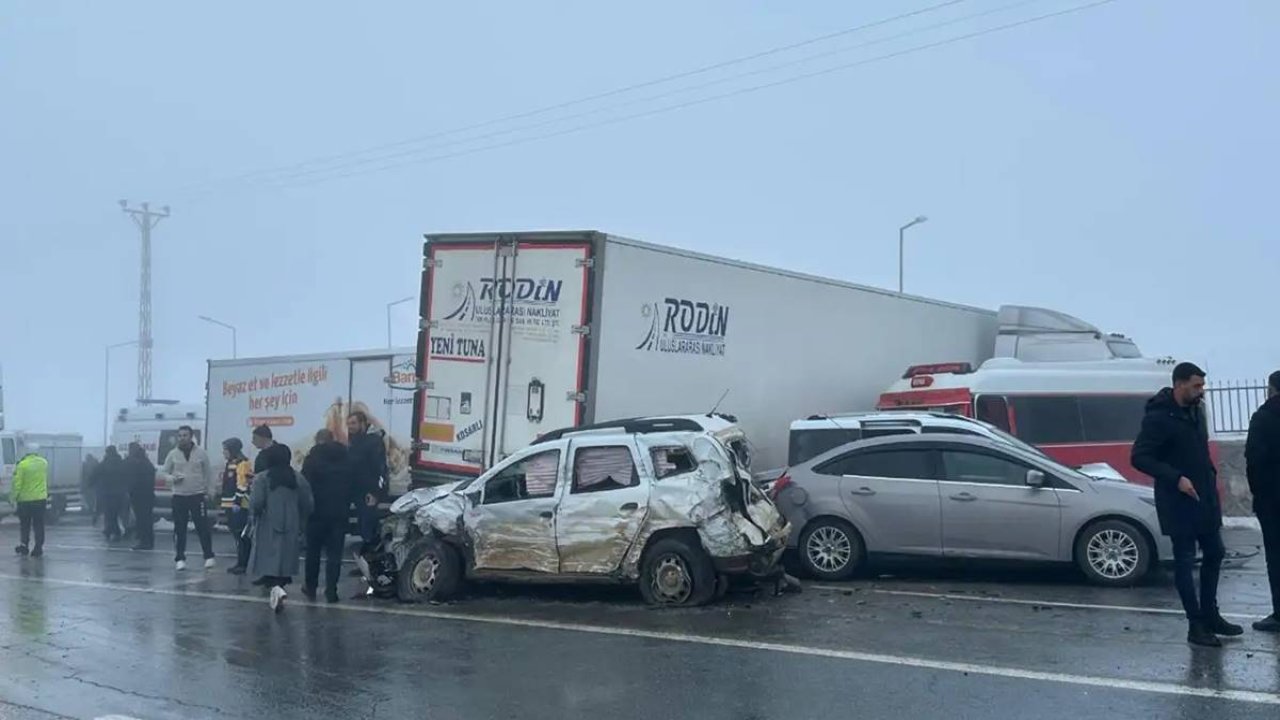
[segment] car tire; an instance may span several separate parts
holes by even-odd
[[[420,541],[410,550],[397,574],[396,594],[400,601],[408,603],[423,603],[447,599],[455,593],[461,580],[460,559],[454,549],[434,538],[427,538]]]
[[[641,565],[639,584],[641,594],[647,604],[672,607],[705,605],[715,597],[718,586],[717,574],[711,559],[700,545],[684,538],[668,537],[659,540],[646,549]]]
[[[1122,520],[1104,520],[1090,525],[1078,536],[1074,550],[1076,563],[1089,581],[1094,584],[1109,587],[1129,587],[1142,580],[1151,569],[1153,552],[1150,540],[1134,523]]]
[[[864,544],[858,532],[848,523],[837,518],[827,517],[816,520],[807,526],[798,540],[797,553],[800,564],[805,573],[815,579],[826,581],[844,580],[853,576],[862,565],[864,556]]]

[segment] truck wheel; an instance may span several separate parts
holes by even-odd
[[[46,518],[46,522],[51,523],[57,523],[65,513],[67,508],[67,502],[65,496],[52,496],[49,501],[49,506]]]
[[[837,518],[825,517],[814,521],[804,530],[798,541],[798,554],[801,567],[812,578],[828,581],[848,579],[855,573],[863,561],[864,545],[857,531],[846,522]]]
[[[1098,585],[1110,587],[1125,587],[1132,586],[1146,576],[1151,567],[1152,553],[1151,546],[1145,535],[1129,522],[1121,520],[1106,520],[1090,525],[1077,539],[1074,552],[1077,564],[1090,582]]]
[[[452,548],[433,538],[428,538],[419,542],[411,549],[397,574],[397,596],[402,602],[423,603],[446,599],[456,591],[461,578],[460,561],[457,554]]]
[[[711,559],[700,545],[694,545],[684,538],[670,537],[659,540],[647,549],[642,560],[639,585],[642,596],[648,604],[658,606],[696,606],[705,604],[714,598],[717,588],[717,576]]]

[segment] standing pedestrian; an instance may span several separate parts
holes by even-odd
[[[316,433],[314,446],[305,459],[302,472],[311,488],[314,500],[314,510],[307,522],[305,576],[302,592],[310,600],[315,600],[318,586],[321,554],[325,554],[325,600],[331,604],[339,601],[337,586],[341,569],[341,560],[353,499],[353,493],[346,446],[336,441],[331,430],[323,429]]]
[[[203,552],[205,569],[210,569],[216,565],[213,552],[211,532],[207,510],[216,494],[212,489],[214,475],[207,453],[194,443],[194,430],[185,424],[178,429],[178,445],[167,454],[161,475],[170,481],[173,488],[172,503],[175,538],[175,556],[176,570],[186,570],[185,554],[189,521],[193,523]]]
[[[129,495],[133,512],[137,541],[133,549],[139,551],[146,551],[154,549],[154,517],[156,469],[139,442],[130,442],[125,460],[125,473],[128,478]]]
[[[264,460],[265,471],[256,476],[252,485],[250,500],[253,528],[253,542],[248,571],[258,585],[269,587],[270,607],[277,612],[283,609],[286,596],[285,587],[289,585],[297,570],[300,549],[299,542],[305,523],[313,508],[313,499],[307,480],[291,466],[291,453],[282,446],[274,446],[262,452],[268,457]]]
[[[378,534],[378,504],[387,499],[387,487],[386,483],[387,467],[385,441],[382,433],[372,429],[367,415],[361,411],[353,411],[346,419],[349,438],[349,457],[353,483],[359,499],[356,510],[360,533],[366,547],[376,543]]]
[[[258,473],[266,470],[266,463],[269,457],[263,453],[269,448],[278,447],[284,448],[285,451],[290,451],[288,447],[274,441],[272,432],[270,427],[264,424],[256,427],[252,430],[251,442],[258,451],[258,455],[254,458],[253,473]]]
[[[108,446],[105,450],[104,456],[95,473],[94,484],[98,492],[98,504],[103,516],[103,536],[109,542],[117,542],[123,535],[122,521],[127,500],[127,486],[128,480],[123,460],[114,446]]]
[[[45,537],[45,513],[48,500],[48,461],[40,455],[38,443],[26,444],[26,453],[15,466],[10,493],[10,503],[15,506],[20,522],[20,543],[14,550],[20,556],[42,557]],[[35,547],[28,551],[32,529],[35,535]]]
[[[1171,537],[1174,555],[1175,581],[1189,625],[1187,641],[1194,645],[1221,647],[1219,636],[1239,636],[1244,629],[1226,621],[1219,611],[1217,595],[1219,577],[1225,550],[1221,536],[1222,516],[1217,486],[1217,472],[1210,457],[1206,419],[1201,406],[1205,388],[1205,372],[1194,364],[1185,362],[1177,365],[1172,372],[1172,387],[1163,389],[1148,401],[1140,432],[1131,451],[1132,466],[1154,479],[1156,507],[1162,533]],[[1195,556],[1198,543],[1202,556],[1198,596],[1194,575]]]
[[[243,451],[242,441],[238,438],[230,438],[222,442],[223,451],[226,462],[222,478],[221,508],[226,514],[227,525],[236,542],[237,558],[235,565],[227,570],[230,574],[241,575],[245,573],[251,548],[249,539],[246,533],[249,520],[249,494],[251,466]]]
[[[96,492],[93,485],[93,478],[97,469],[99,462],[95,455],[88,453],[82,464],[80,483],[81,497],[84,509],[91,516],[92,524],[96,526],[97,520],[97,511]]]
[[[1273,612],[1268,617],[1253,624],[1254,629],[1264,632],[1280,633],[1280,371],[1275,371],[1268,378],[1267,399],[1251,418],[1246,444],[1246,473],[1253,500],[1253,508],[1262,529]]]

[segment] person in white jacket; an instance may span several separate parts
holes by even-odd
[[[185,554],[188,521],[193,522],[202,548],[205,568],[209,569],[215,566],[210,523],[207,511],[210,497],[216,497],[214,484],[215,474],[208,456],[204,449],[195,444],[193,428],[184,425],[178,429],[178,444],[166,457],[159,475],[170,482],[173,489],[172,505],[175,539],[175,558],[177,571],[186,570]]]

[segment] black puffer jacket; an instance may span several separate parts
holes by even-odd
[[[1280,394],[1267,400],[1253,415],[1250,423],[1245,452],[1248,483],[1254,500],[1254,509],[1256,513],[1263,509],[1280,509]]]
[[[1156,504],[1162,533],[1171,536],[1210,532],[1222,526],[1220,499],[1217,490],[1217,472],[1210,455],[1206,420],[1200,406],[1184,408],[1175,401],[1172,388],[1165,388],[1148,401],[1140,432],[1133,446],[1131,460],[1134,467],[1154,479]],[[1181,477],[1187,477],[1193,484],[1200,501],[1179,491],[1177,486]]]
[[[312,448],[303,464],[302,473],[310,485],[314,499],[313,520],[334,520],[347,518],[354,498],[354,493],[347,448],[338,442],[327,442]]]
[[[361,498],[371,494],[380,501],[387,500],[387,462],[384,435],[379,431],[371,429],[364,434],[350,436],[349,458],[355,483]]]

